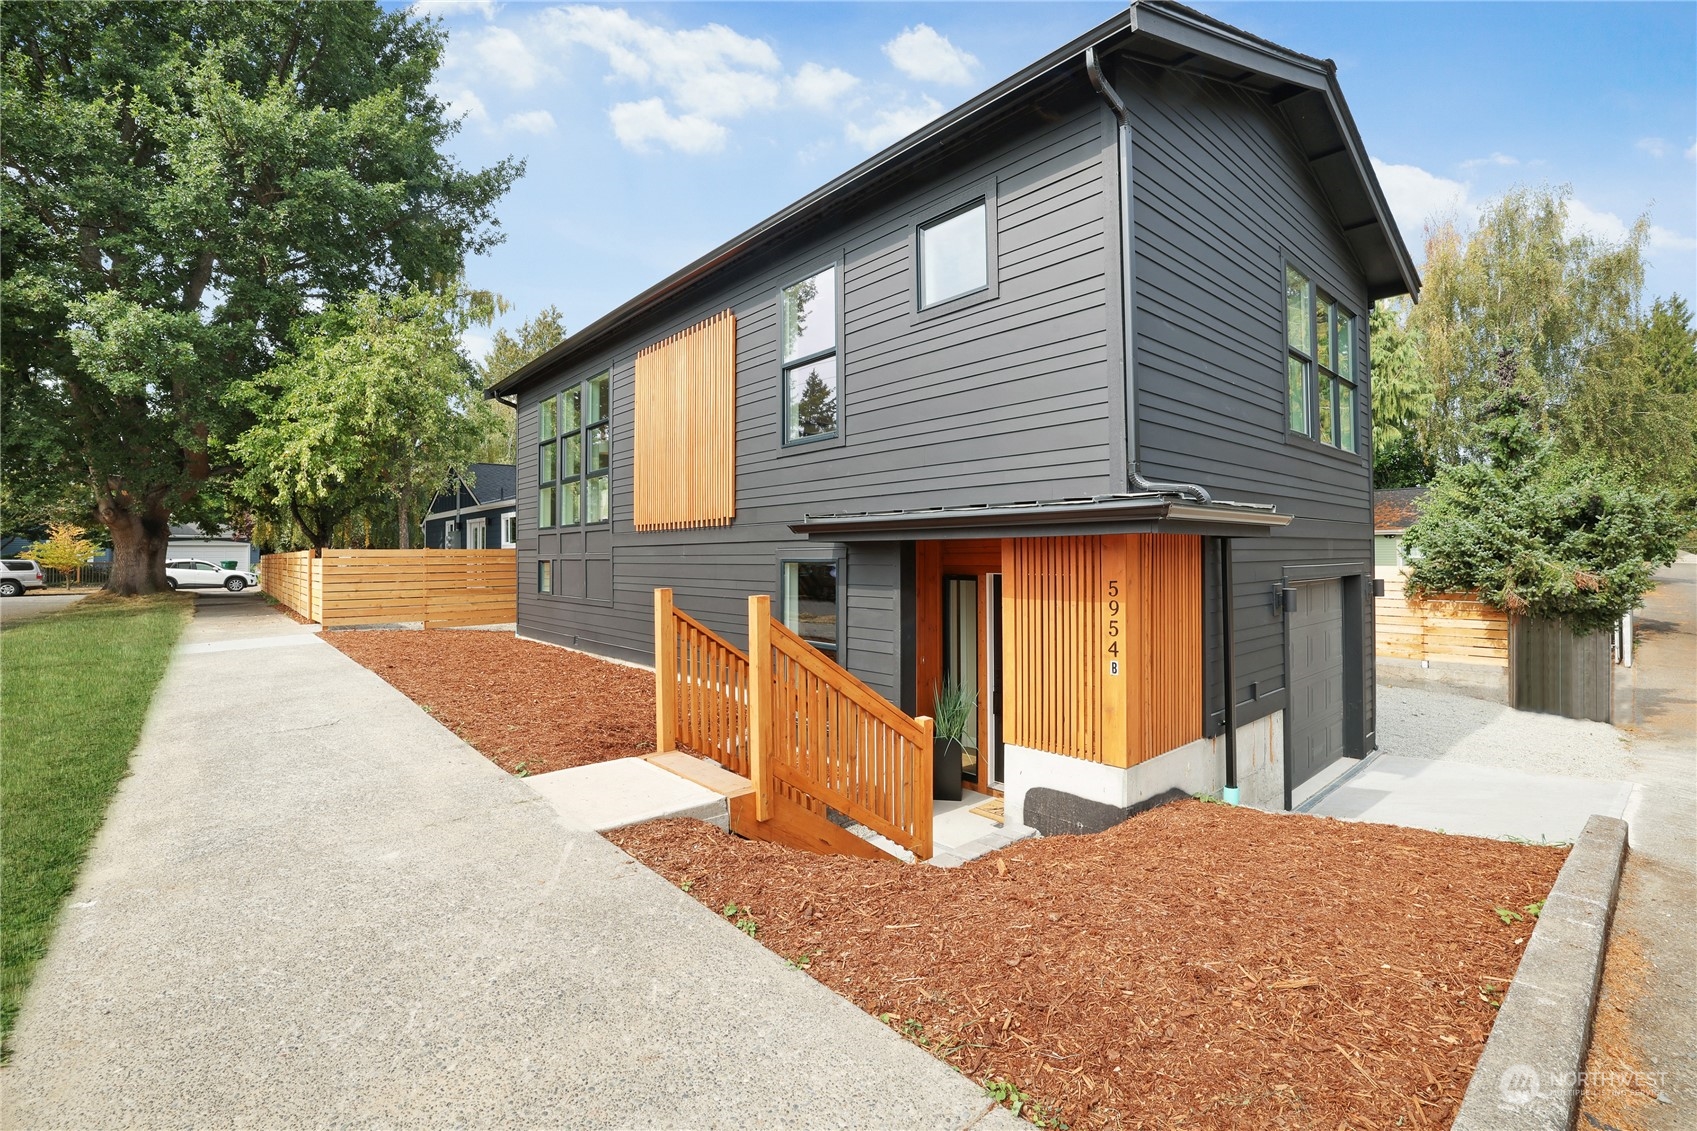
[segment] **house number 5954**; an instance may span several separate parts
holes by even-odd
[[[1107,583],[1106,606],[1107,613],[1106,628],[1108,663],[1108,673],[1110,677],[1120,676],[1121,632],[1121,604],[1120,582],[1116,579],[1109,579]]]

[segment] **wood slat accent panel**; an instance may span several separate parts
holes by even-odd
[[[1509,654],[1509,621],[1506,613],[1486,605],[1467,595],[1447,595],[1416,601],[1406,595],[1406,571],[1395,566],[1377,570],[1377,577],[1385,582],[1386,595],[1375,600],[1376,653],[1387,658],[1507,667]]]
[[[1003,545],[1004,723],[1009,743],[1124,768],[1202,737],[1202,646],[1201,541],[1196,536],[1112,535],[1005,540]]]
[[[728,310],[639,352],[635,361],[634,524],[637,530],[661,530],[730,525],[735,515],[735,476],[736,322],[734,312]]]

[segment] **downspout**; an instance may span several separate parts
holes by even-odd
[[[1132,143],[1130,110],[1114,89],[1104,78],[1093,45],[1084,52],[1084,65],[1091,84],[1109,105],[1118,122],[1117,147],[1119,162],[1119,215],[1123,244],[1121,258],[1121,280],[1124,383],[1126,399],[1128,470],[1131,485],[1141,491],[1192,497],[1205,505],[1212,502],[1209,492],[1199,485],[1150,481],[1141,474],[1138,455],[1138,421],[1134,359],[1135,265],[1132,190]]]
[[[1239,801],[1237,765],[1237,729],[1235,695],[1236,672],[1235,655],[1235,618],[1231,538],[1219,538],[1221,588],[1222,662],[1222,680],[1224,692],[1225,761],[1223,800],[1235,806]]]

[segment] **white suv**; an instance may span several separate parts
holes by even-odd
[[[254,573],[243,570],[227,569],[203,560],[179,559],[166,561],[166,570],[168,582],[172,589],[187,588],[224,588],[233,593],[239,593],[248,587],[257,585],[258,579]]]
[[[32,589],[45,588],[44,572],[36,561],[25,559],[0,559],[0,596],[19,596]]]

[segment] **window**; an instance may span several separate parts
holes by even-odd
[[[839,373],[837,339],[837,269],[834,265],[781,291],[782,348],[784,401],[783,442],[787,444],[836,437],[839,431]]]
[[[542,402],[539,412],[539,426],[538,529],[555,527],[557,519],[556,496],[559,464],[558,439],[558,397],[550,397]]]
[[[782,564],[782,597],[783,623],[817,649],[834,657],[838,647],[838,567],[836,561],[792,562]]]
[[[610,506],[609,372],[602,372],[543,402],[541,412],[539,474],[541,498],[539,528],[608,522]]]
[[[469,520],[467,527],[467,549],[487,549],[487,536],[486,519],[479,518],[474,520]]]
[[[501,517],[501,536],[500,546],[505,547],[511,547],[516,545],[516,514],[506,514]]]
[[[989,286],[987,210],[985,201],[980,200],[951,214],[921,226],[918,233],[919,285],[919,304],[922,309],[985,289]]]
[[[537,588],[538,593],[550,594],[554,591],[553,582],[553,562],[549,560],[538,561]]]
[[[1289,430],[1344,451],[1355,452],[1355,317],[1320,290],[1295,267],[1285,266],[1287,345],[1286,371]]]

